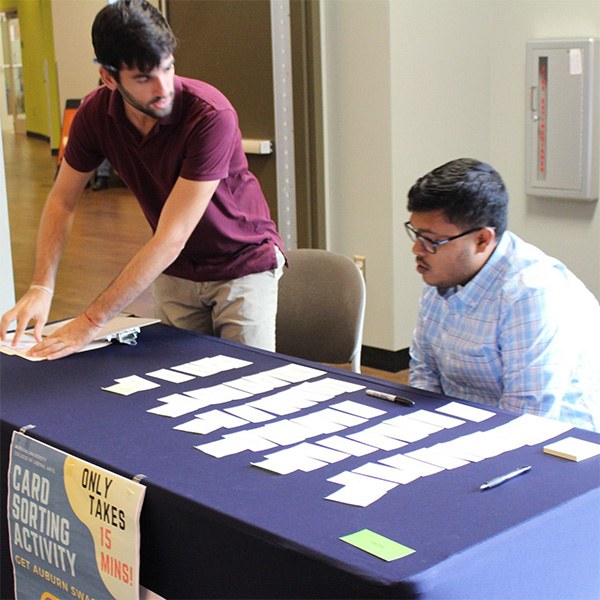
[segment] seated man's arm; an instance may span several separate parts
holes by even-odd
[[[139,296],[178,256],[203,215],[220,181],[192,181],[179,177],[162,210],[155,234],[134,256],[110,285],[89,307],[85,312],[34,347],[31,352],[32,356],[54,359],[60,358],[79,350],[93,339],[101,327]]]
[[[516,413],[530,413],[559,419],[562,401],[569,388],[578,357],[572,321],[574,308],[569,306],[564,294],[550,288],[528,289],[502,313],[499,325],[499,342],[503,365],[503,391],[499,407]]]
[[[410,360],[409,383],[412,387],[431,391],[441,393],[443,392],[441,384],[439,371],[435,359],[427,352],[427,333],[425,325],[426,320],[423,314],[423,306],[421,308],[410,349]]]

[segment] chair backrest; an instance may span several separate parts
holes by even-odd
[[[329,251],[313,249],[298,249],[287,251],[289,267],[285,269],[279,283],[278,311],[276,325],[276,350],[281,353],[318,362],[337,364],[352,363],[352,370],[360,373],[360,360],[366,293],[363,277],[357,266],[346,256]]]

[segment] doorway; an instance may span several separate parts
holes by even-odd
[[[2,123],[2,130],[24,134],[26,129],[23,78],[23,70],[21,46],[20,26],[17,9],[0,11],[0,36],[1,40],[0,49],[0,112]]]

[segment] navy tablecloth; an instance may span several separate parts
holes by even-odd
[[[340,487],[326,479],[369,462],[503,424],[515,417],[502,412],[484,423],[465,423],[394,451],[378,451],[365,457],[352,457],[309,473],[273,474],[249,465],[269,452],[245,452],[216,460],[193,447],[222,437],[223,430],[202,436],[172,429],[191,418],[191,414],[172,419],[147,413],[162,396],[212,385],[294,362],[309,363],[161,325],[143,328],[137,346],[116,345],[53,362],[34,363],[0,354],[2,473],[2,599],[13,593],[6,525],[6,461],[12,431],[33,423],[32,437],[125,476],[145,475],[147,491],[141,518],[141,584],[167,598],[520,598],[597,598],[600,593],[600,457],[577,463],[546,455],[539,444],[400,485],[369,507],[360,508],[323,500]],[[161,382],[160,388],[123,396],[101,390],[119,378],[220,354],[250,360],[252,365],[180,384]],[[336,368],[326,368],[329,376],[391,393],[399,391],[418,403],[411,409],[366,396],[364,390],[348,393],[304,411],[308,413],[349,398],[387,411],[371,423],[422,408],[435,409],[449,400]],[[412,555],[388,563],[341,541],[340,537],[367,528],[416,550]],[[533,465],[530,474],[482,494],[480,483],[525,464]],[[570,435],[598,442],[599,434],[574,429],[561,437]],[[360,426],[341,432],[345,435],[364,428]]]

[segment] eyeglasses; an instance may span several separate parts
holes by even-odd
[[[414,243],[418,239],[425,251],[431,254],[435,254],[438,247],[454,240],[484,228],[480,227],[474,228],[457,235],[445,239],[440,241],[435,241],[419,233],[412,225],[409,221],[403,224],[409,237]]]

